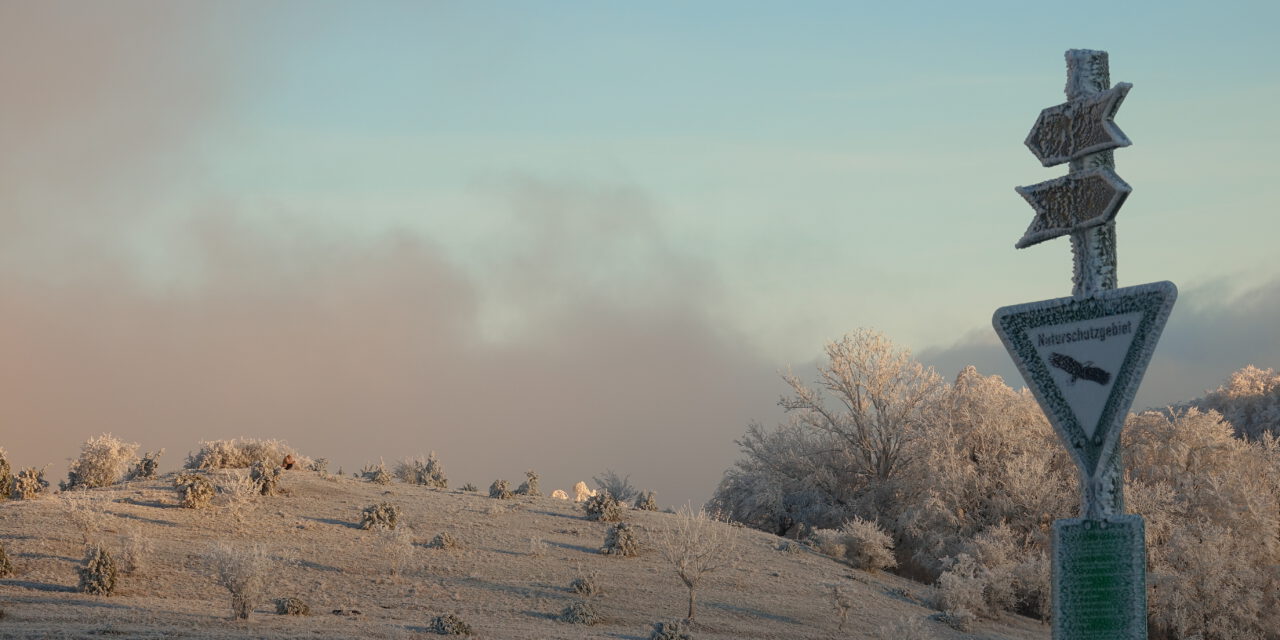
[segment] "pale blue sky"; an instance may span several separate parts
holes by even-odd
[[[1280,219],[1278,2],[876,3],[848,2],[19,2],[0,0],[0,296],[8,329],[0,335],[0,421],[31,426],[32,442],[4,445],[19,458],[58,459],[99,430],[182,452],[202,437],[278,436],[351,467],[377,457],[437,448],[476,484],[546,466],[545,485],[568,484],[613,466],[675,502],[708,497],[748,420],[777,421],[778,368],[806,369],[826,342],[859,327],[876,327],[952,375],[965,362],[1018,381],[989,324],[996,307],[1070,294],[1071,257],[1066,239],[1014,250],[1033,212],[1013,190],[1066,172],[1042,167],[1021,143],[1040,110],[1063,101],[1066,48],[1109,50],[1113,80],[1134,83],[1117,121],[1135,144],[1116,153],[1117,171],[1135,190],[1117,217],[1121,285],[1172,279],[1183,291],[1137,404],[1157,405],[1194,396],[1245,364],[1280,367]]]
[[[365,234],[393,224],[419,228],[468,267],[521,238],[500,232],[508,212],[494,212],[493,185],[516,177],[581,188],[633,190],[648,200],[663,237],[677,250],[699,257],[721,282],[723,296],[706,304],[765,353],[791,362],[807,357],[824,341],[856,325],[877,325],[916,349],[947,343],[984,324],[995,305],[1068,293],[1070,260],[1065,240],[1019,252],[1010,248],[1031,215],[1012,187],[1055,177],[1063,168],[1042,169],[1020,143],[1039,109],[1062,101],[1063,51],[1071,47],[1104,48],[1112,53],[1114,79],[1136,84],[1117,120],[1136,144],[1117,153],[1119,172],[1136,190],[1119,217],[1122,284],[1168,278],[1186,286],[1222,277],[1264,279],[1280,271],[1270,250],[1280,226],[1266,211],[1277,203],[1275,153],[1280,134],[1271,114],[1279,98],[1275,3],[906,3],[735,3],[427,3],[276,5],[243,57],[248,87],[235,94],[224,140],[210,149],[210,185],[236,196],[248,212],[270,218],[283,203],[322,223]],[[606,258],[605,270],[644,271],[652,265],[616,265]]]

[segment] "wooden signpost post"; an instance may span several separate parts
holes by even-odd
[[[1124,514],[1120,438],[1124,421],[1178,293],[1171,281],[1117,288],[1114,219],[1131,188],[1115,174],[1112,150],[1131,143],[1111,120],[1132,86],[1124,82],[1111,89],[1106,52],[1070,49],[1067,53],[1067,103],[1043,110],[1025,143],[1046,167],[1070,162],[1069,175],[1017,190],[1037,212],[1017,249],[1070,233],[1074,257],[1073,294],[1067,297],[1004,307],[995,311],[993,326],[1078,467],[1082,492],[1081,517],[1055,521],[1053,529],[1053,636],[1055,640],[1146,640],[1145,530],[1140,515]]]

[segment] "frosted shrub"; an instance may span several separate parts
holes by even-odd
[[[635,503],[635,509],[646,511],[658,511],[659,509],[655,499],[655,493],[652,491],[644,491],[637,499]]]
[[[321,457],[322,458],[317,458],[312,462],[304,467],[306,470],[318,473],[322,476],[329,476],[327,467],[329,462],[327,458]]]
[[[636,498],[639,492],[629,481],[630,476],[621,477],[612,470],[606,470],[601,476],[593,477],[593,481],[595,482],[602,492],[607,492],[616,498],[619,502],[630,502]]]
[[[977,618],[974,613],[963,607],[945,610],[941,616],[941,621],[954,629],[963,632],[968,632],[972,630]]]
[[[946,613],[964,612],[985,617],[998,617],[1001,605],[1006,600],[1001,593],[989,592],[988,588],[994,586],[999,587],[992,572],[967,553],[962,553],[951,560],[951,566],[937,579],[938,607]]]
[[[444,614],[433,618],[431,625],[431,630],[435,633],[441,635],[463,635],[468,636],[473,634],[470,625],[454,614]]]
[[[582,503],[584,511],[588,519],[603,522],[618,522],[622,520],[623,512],[621,503],[610,493],[602,490]]]
[[[45,468],[26,467],[14,477],[11,497],[24,500],[34,499],[44,491],[50,484],[44,479]]]
[[[7,577],[13,575],[14,571],[14,567],[5,549],[3,542],[0,540],[0,577]]]
[[[212,547],[205,557],[211,573],[216,582],[230,592],[232,614],[235,619],[247,619],[257,604],[264,599],[266,578],[269,568],[269,560],[263,547],[257,545],[246,547],[237,547],[224,543],[218,543]]]
[[[823,555],[838,559],[844,559],[847,549],[845,542],[845,537],[840,531],[833,529],[815,529],[811,533],[807,541],[814,549]]]
[[[388,503],[379,503],[365,508],[362,512],[362,518],[359,527],[366,530],[378,528],[385,529],[395,529],[400,516],[400,509],[395,505]]]
[[[843,535],[845,547],[845,558],[853,567],[871,572],[893,567],[897,564],[893,554],[893,544],[891,539],[876,522],[855,517],[843,525],[839,531]]]
[[[102,545],[94,543],[87,546],[85,558],[78,569],[79,579],[78,591],[96,595],[110,595],[116,586],[118,569],[115,561]]]
[[[668,621],[653,623],[653,628],[649,636],[649,640],[693,640],[693,634],[687,622],[677,621]]]
[[[143,536],[136,526],[128,526],[120,538],[120,559],[119,564],[120,572],[125,575],[133,575],[143,569],[153,550],[152,540]]]
[[[527,480],[516,489],[514,493],[518,495],[541,496],[539,484],[539,475],[531,469],[526,472]]]
[[[106,514],[101,507],[93,500],[82,495],[73,496],[67,493],[62,493],[59,497],[64,516],[73,526],[81,536],[83,544],[88,545],[96,534],[105,528]]]
[[[213,485],[204,475],[195,473],[183,473],[176,476],[174,480],[174,485],[179,494],[182,506],[187,508],[200,509],[210,506],[215,494]]]
[[[600,593],[600,589],[597,585],[595,572],[590,574],[578,577],[572,580],[569,587],[571,591],[579,595],[590,597]]]
[[[126,474],[126,480],[142,480],[155,478],[158,468],[158,459],[165,451],[163,448],[157,451],[147,451],[142,458],[132,465]]]
[[[261,461],[255,461],[252,466],[250,472],[250,478],[258,494],[264,496],[272,496],[279,492],[278,484],[283,472],[283,468],[274,464]]]
[[[542,557],[548,550],[548,544],[540,537],[532,537],[529,541],[529,555],[535,557]]]
[[[457,548],[459,544],[455,537],[451,534],[447,532],[443,532],[438,534],[426,545],[431,548],[446,550]]]
[[[427,486],[434,488],[445,489],[448,485],[448,481],[442,466],[433,450],[425,460],[420,456],[404,459],[397,463],[394,473],[395,477],[405,483]]]
[[[380,529],[378,533],[378,540],[379,556],[386,558],[389,564],[389,572],[392,578],[398,578],[409,568],[413,558],[414,548],[411,534],[403,528],[391,528],[389,529]]]
[[[59,484],[61,489],[106,487],[120,481],[129,468],[137,459],[138,443],[124,443],[110,434],[106,433],[99,436],[91,438],[84,443],[79,458],[70,463],[67,482]]]
[[[386,485],[391,483],[391,475],[387,472],[384,462],[380,461],[377,465],[367,464],[362,468],[358,475],[365,480],[377,484]]]
[[[609,555],[615,555],[625,557],[639,556],[639,545],[636,539],[634,529],[626,523],[619,523],[607,530],[602,553]]]
[[[478,487],[472,483],[468,482],[460,487],[460,491],[469,492],[478,492]]]
[[[919,617],[908,616],[891,623],[882,625],[878,628],[876,637],[897,640],[934,640],[935,636],[928,628],[923,620]]]
[[[506,480],[500,479],[496,479],[491,485],[489,489],[489,497],[497,499],[509,499],[513,497],[513,495],[509,489],[509,484]]]
[[[831,590],[830,601],[832,605],[839,617],[840,621],[837,628],[842,631],[847,621],[847,616],[849,611],[852,606],[852,601],[848,593],[841,590],[839,584],[831,584]]]
[[[13,478],[10,464],[7,459],[7,452],[0,446],[0,500],[8,499],[13,489]]]
[[[285,597],[274,600],[277,615],[288,615],[301,616],[310,615],[310,608],[305,602],[298,598],[294,597]]]
[[[594,605],[588,602],[580,601],[573,604],[563,610],[558,619],[562,622],[573,624],[590,625],[594,625],[604,621]]]
[[[298,453],[281,440],[234,439],[228,440],[201,441],[199,451],[188,455],[184,468],[206,470],[236,468],[249,468],[256,462],[278,465],[288,456],[292,455],[296,463],[305,468],[314,462],[311,459]]]

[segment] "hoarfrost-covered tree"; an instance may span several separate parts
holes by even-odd
[[[1280,438],[1280,374],[1271,369],[1262,369],[1249,365],[1231,375],[1227,383],[1191,404],[1201,409],[1216,411],[1233,426],[1237,435],[1250,440],[1255,440],[1267,433]]]
[[[897,348],[884,334],[868,329],[862,329],[826,345],[827,364],[818,366],[817,386],[808,386],[790,371],[782,376],[794,393],[778,402],[786,411],[797,413],[802,424],[817,432],[831,436],[847,460],[849,470],[861,479],[883,481],[890,479],[902,464],[913,432],[922,423],[923,411],[943,387],[941,378],[931,369],[912,359],[909,350]],[[835,398],[835,408],[826,398]]]
[[[944,388],[941,378],[879,332],[863,329],[826,345],[826,362],[818,366],[816,382],[810,386],[790,371],[782,376],[793,392],[778,402],[790,416],[787,422],[771,430],[754,423],[738,442],[744,456],[723,479],[710,505],[737,520],[784,535],[797,526],[834,528],[855,515],[871,518],[894,502],[893,485],[912,452],[909,445],[925,423],[927,410]]]
[[[701,509],[695,511],[686,505],[676,514],[669,516],[654,533],[654,546],[665,560],[669,562],[688,591],[688,608],[687,619],[691,621],[695,619],[697,590],[707,574],[733,567],[739,559],[739,549],[735,532],[727,523],[716,521]]]

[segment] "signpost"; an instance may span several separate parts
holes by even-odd
[[[1111,89],[1106,52],[1070,49],[1066,55],[1068,66],[1067,103],[1043,110],[1025,142],[1045,167],[1071,162],[1068,176],[1017,189],[1037,214],[1016,247],[1022,248],[1070,233],[1074,257],[1073,296],[998,308],[993,319],[993,326],[1078,467],[1082,497],[1081,517],[1055,521],[1053,529],[1053,637],[1057,640],[1146,640],[1145,528],[1141,516],[1124,514],[1120,437],[1127,414],[1177,296],[1176,287],[1168,281],[1116,289],[1114,218],[1131,189],[1114,171],[1112,150],[1131,143],[1111,121],[1132,85],[1122,83]]]

